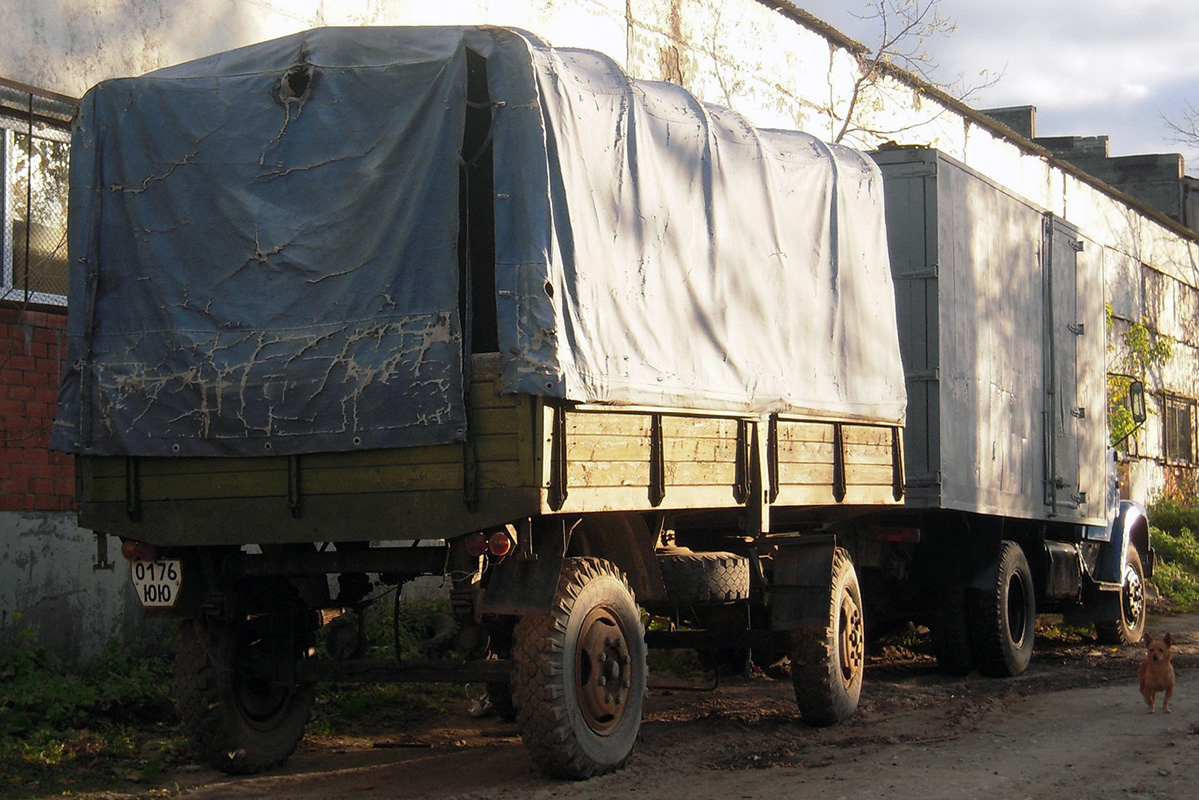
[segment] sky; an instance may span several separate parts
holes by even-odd
[[[1181,122],[1189,102],[1199,110],[1199,0],[935,0],[941,15],[956,23],[957,32],[928,39],[925,48],[937,65],[932,77],[939,85],[982,85],[981,71],[1003,72],[1001,79],[965,101],[975,109],[1022,105],[1035,105],[1037,136],[1109,136],[1110,155],[1181,152],[1189,175],[1199,175],[1199,145],[1175,142],[1163,116]],[[877,22],[861,19],[869,0],[793,0],[800,7],[868,46],[876,46],[880,35]]]

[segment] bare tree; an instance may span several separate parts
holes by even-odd
[[[1188,101],[1181,118],[1176,120],[1162,114],[1163,120],[1171,130],[1171,139],[1176,142],[1199,147],[1199,112],[1192,103]]]
[[[1186,173],[1191,176],[1199,177],[1199,110],[1192,102],[1187,101],[1180,117],[1175,118],[1164,114],[1159,115],[1169,130],[1168,140],[1181,145],[1188,160]]]
[[[956,23],[940,13],[940,0],[870,0],[859,18],[873,23],[879,32],[875,46],[859,54],[860,67],[843,114],[833,109],[834,117],[841,122],[833,141],[840,142],[848,135],[863,133],[884,139],[900,130],[879,130],[866,123],[862,107],[863,99],[869,91],[881,92],[886,77],[903,73],[921,83],[964,101],[1002,79],[1003,71],[996,73],[984,69],[977,84],[967,84],[961,75],[949,83],[941,82],[934,74],[939,66],[929,49],[929,41],[935,37],[949,36],[957,31]]]

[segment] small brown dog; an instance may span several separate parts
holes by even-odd
[[[1171,661],[1172,634],[1166,633],[1161,641],[1155,641],[1151,634],[1145,633],[1143,640],[1147,648],[1147,655],[1139,668],[1139,680],[1140,690],[1149,708],[1149,713],[1154,713],[1157,693],[1164,692],[1162,707],[1163,713],[1170,713],[1169,705],[1175,686],[1175,673]]]

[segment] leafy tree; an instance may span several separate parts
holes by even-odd
[[[1150,374],[1164,366],[1173,355],[1171,340],[1153,334],[1144,320],[1130,323],[1120,335],[1120,347],[1109,344],[1109,350],[1116,353],[1108,375],[1107,388],[1109,407],[1108,417],[1110,440],[1114,445],[1127,440],[1137,427],[1129,403],[1130,386],[1135,379],[1145,383]],[[1113,310],[1109,302],[1106,308],[1108,330],[1114,329]]]

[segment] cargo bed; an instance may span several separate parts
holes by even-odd
[[[401,540],[448,538],[529,516],[614,511],[726,511],[733,519],[756,499],[755,484],[765,489],[757,509],[896,504],[903,484],[899,427],[776,415],[763,417],[689,411],[574,405],[526,395],[501,395],[498,355],[474,356],[469,408],[471,425],[466,443],[366,451],[254,457],[80,457],[81,524],[116,535],[165,546],[203,542],[210,545],[359,540],[363,538]],[[752,444],[763,441],[763,456],[757,457]]]

